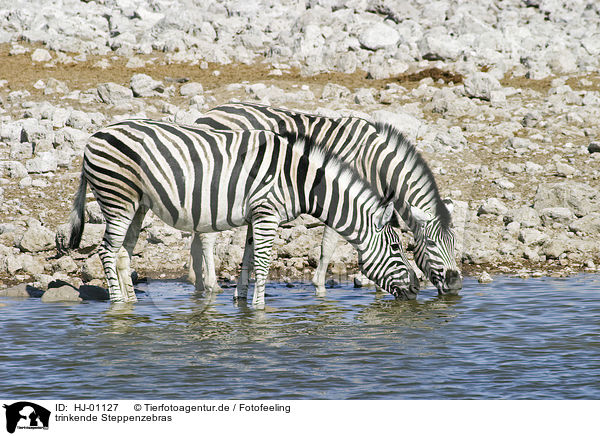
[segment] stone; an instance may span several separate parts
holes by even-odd
[[[551,225],[553,223],[569,224],[574,218],[573,212],[569,208],[563,207],[551,207],[542,209],[540,214],[543,222],[545,226]]]
[[[97,253],[92,256],[86,259],[83,264],[81,273],[82,275],[82,279],[87,282],[96,279],[103,279],[105,276],[104,270],[99,256]]]
[[[21,162],[15,161],[0,161],[0,168],[8,177],[16,179],[21,179],[27,176],[28,172],[25,166]]]
[[[38,298],[45,292],[41,290],[27,284],[21,284],[4,289],[0,289],[0,297],[25,298],[31,298],[29,297]]]
[[[512,209],[505,214],[504,219],[505,224],[511,223],[515,222],[520,224],[520,226],[528,228],[538,227],[541,223],[540,216],[536,210],[527,206],[523,206],[516,209]]]
[[[359,35],[359,41],[362,46],[370,50],[376,50],[387,47],[396,45],[400,39],[400,35],[395,29],[384,23],[377,23],[376,25],[370,26]]]
[[[55,153],[50,151],[41,152],[35,157],[26,161],[25,166],[28,173],[44,173],[53,172],[58,169],[58,161],[57,157]]]
[[[551,259],[559,259],[567,250],[569,244],[569,240],[565,237],[555,238],[546,241],[543,245],[540,251],[541,254],[546,256],[546,258]]]
[[[560,162],[558,162],[554,165],[556,165],[556,175],[560,177],[568,177],[572,176],[576,173],[576,169],[570,165]]]
[[[89,284],[85,284],[80,286],[78,290],[80,297],[84,300],[95,300],[104,301],[110,299],[109,295],[108,290],[102,287]]]
[[[537,245],[541,245],[548,239],[547,235],[536,229],[530,228],[525,228],[520,231],[518,239],[524,244],[528,246]]]
[[[534,199],[534,208],[539,211],[549,207],[568,207],[577,217],[581,217],[597,210],[598,210],[598,191],[586,184],[572,181],[565,181],[552,184],[543,184],[539,185]]]
[[[41,301],[46,303],[51,302],[81,302],[82,300],[78,291],[78,290],[69,285],[65,285],[60,287],[48,289],[41,297]]]
[[[600,152],[600,142],[590,142],[589,146],[588,144],[588,149],[589,153],[596,153]]]
[[[502,88],[498,80],[489,73],[478,72],[467,77],[464,82],[465,93],[470,97],[491,101],[492,91],[497,91]]]
[[[191,82],[185,84],[181,86],[180,90],[180,94],[185,97],[193,97],[199,95],[203,93],[203,87],[201,83],[195,82]]]
[[[117,84],[112,82],[109,82],[98,85],[97,89],[98,95],[103,102],[107,104],[117,105],[128,101],[133,97],[133,93],[131,89]]]
[[[55,247],[55,233],[46,227],[41,225],[40,222],[32,221],[29,226],[17,243],[17,246],[21,251],[35,253],[49,250]]]
[[[484,271],[479,277],[478,280],[479,283],[483,284],[487,284],[493,282],[493,278],[490,275],[490,274]]]
[[[486,214],[501,215],[505,215],[508,211],[508,209],[500,199],[496,198],[492,198],[485,200],[478,210],[477,214],[480,215]]]
[[[579,232],[588,235],[595,235],[600,234],[600,212],[594,212],[575,220],[569,224],[569,229],[574,232],[579,233]]]
[[[35,49],[31,56],[32,61],[35,62],[47,62],[53,59],[49,51],[45,49],[40,48],[36,48],[38,49]]]
[[[159,81],[153,79],[149,76],[145,74],[140,73],[132,76],[130,80],[130,84],[134,97],[151,97],[161,95],[165,90],[163,83]]]
[[[350,97],[351,91],[347,87],[340,85],[332,83],[327,83],[323,88],[321,99],[326,100],[337,100]]]
[[[453,61],[458,59],[463,50],[459,43],[448,35],[447,30],[440,26],[427,31],[417,43],[417,47],[423,59],[432,60],[446,60]]]

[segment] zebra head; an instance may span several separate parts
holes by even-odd
[[[359,264],[364,274],[372,280],[383,289],[398,299],[409,300],[415,300],[419,289],[419,281],[406,256],[401,244],[401,241],[394,227],[395,214],[393,204],[389,203],[385,209],[381,207],[375,217],[375,229],[364,251],[359,250]]]
[[[411,206],[412,217],[418,225],[412,227],[415,241],[414,256],[415,262],[441,294],[457,294],[462,287],[462,276],[456,262],[455,249],[455,235],[451,225],[443,225],[438,216],[434,216],[427,212],[415,206]],[[452,203],[445,203],[448,212],[452,213]]]

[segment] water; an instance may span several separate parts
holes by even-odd
[[[600,399],[600,275],[582,275],[564,279],[541,278],[525,280],[502,277],[485,286],[467,277],[461,297],[439,299],[434,289],[424,289],[416,302],[398,302],[371,289],[353,289],[350,285],[329,289],[327,297],[317,298],[308,284],[296,284],[293,288],[271,283],[267,288],[267,310],[261,311],[233,303],[231,288],[218,295],[209,305],[188,284],[175,282],[153,282],[139,286],[139,304],[122,306],[96,301],[79,304],[43,303],[38,299],[2,299],[0,310],[0,398],[69,399],[391,399]]]

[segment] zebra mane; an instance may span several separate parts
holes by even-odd
[[[396,147],[398,153],[406,156],[405,161],[409,161],[414,162],[414,167],[420,169],[420,177],[425,179],[433,197],[433,204],[429,205],[442,226],[445,230],[449,229],[451,222],[451,216],[443,200],[440,195],[433,173],[425,160],[422,156],[416,149],[415,145],[410,142],[400,131],[388,123],[381,122],[374,123],[376,131],[381,135],[389,146]]]
[[[312,163],[318,162],[322,168],[326,168],[337,172],[344,185],[349,186],[365,187],[378,202],[381,207],[392,199],[382,198],[378,193],[376,188],[368,181],[361,177],[355,168],[342,160],[326,146],[325,142],[318,142],[303,134],[287,136],[296,150],[300,151],[310,159]]]

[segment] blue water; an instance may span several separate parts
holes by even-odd
[[[140,301],[134,305],[115,305],[97,300],[81,303],[44,303],[39,299],[0,299],[0,398],[70,399],[548,399],[600,399],[600,275],[580,275],[565,279],[543,278],[525,280],[498,276],[492,284],[482,285],[467,277],[460,297],[438,298],[435,289],[424,289],[416,302],[397,301],[372,289],[354,289],[348,284],[329,289],[327,297],[317,298],[309,284],[296,284],[291,288],[273,282],[267,286],[267,309],[262,312],[232,301],[232,289],[226,289],[208,302],[184,282],[157,281],[138,285]]]

